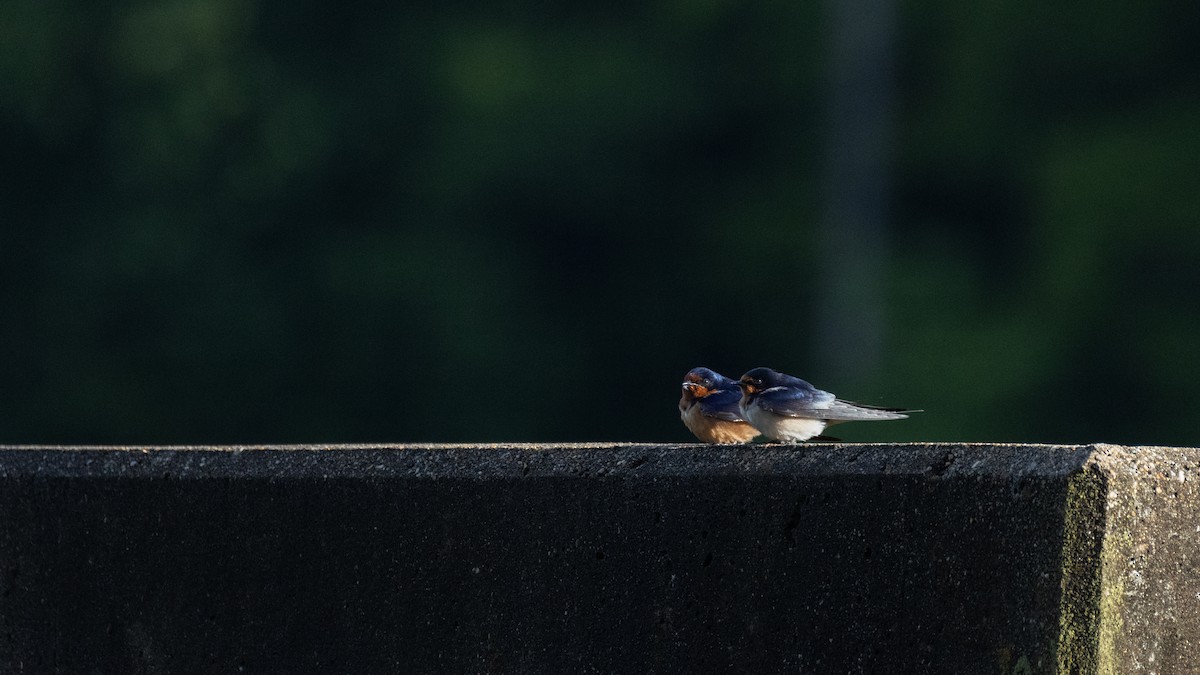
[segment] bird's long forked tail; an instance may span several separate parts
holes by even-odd
[[[840,399],[836,399],[833,404],[824,412],[829,414],[828,420],[847,421],[860,420],[864,421],[877,420],[892,420],[905,419],[912,413],[924,412],[924,410],[873,406]]]

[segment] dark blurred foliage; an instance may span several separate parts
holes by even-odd
[[[0,443],[122,443],[527,440],[689,440],[675,409],[681,374],[703,364],[733,376],[760,364],[791,372],[850,399],[927,409],[909,422],[839,427],[846,440],[969,440],[1197,444],[1200,404],[1200,4],[1179,0],[909,2],[898,5],[889,168],[889,210],[879,279],[883,310],[881,348],[856,375],[817,358],[822,282],[822,244],[839,233],[823,214],[828,153],[829,21],[820,3],[674,1],[655,3],[315,2],[188,0],[106,3],[6,0],[0,6]]]

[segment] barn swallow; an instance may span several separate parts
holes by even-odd
[[[686,374],[682,383],[682,396],[679,402],[680,417],[687,427],[701,442],[725,444],[747,443],[760,433],[747,422],[739,410],[740,395],[737,382],[706,368],[700,367],[691,370]]]
[[[819,436],[828,425],[849,421],[893,420],[907,418],[907,413],[920,411],[862,405],[836,398],[834,394],[818,389],[807,381],[766,368],[759,367],[745,373],[738,382],[742,395],[738,405],[743,417],[767,437],[779,441],[795,443]]]

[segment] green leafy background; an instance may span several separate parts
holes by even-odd
[[[1200,409],[1200,3],[1167,0],[904,2],[897,4],[889,134],[878,148],[887,165],[887,214],[874,271],[878,348],[856,361],[823,359],[822,333],[856,334],[855,314],[823,311],[820,296],[838,274],[821,247],[840,233],[825,213],[830,148],[830,21],[821,3],[675,0],[649,3],[423,2],[296,3],[279,0],[162,0],[147,2],[4,0],[0,13],[0,443],[107,443],[689,440],[675,409],[682,373],[703,364],[734,376],[761,364],[791,372],[850,399],[926,409],[908,422],[842,426],[846,440],[1096,441],[1196,445]]]

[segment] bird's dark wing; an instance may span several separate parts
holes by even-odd
[[[893,408],[885,408],[859,404],[837,398],[831,393],[818,389],[807,382],[798,378],[789,378],[790,385],[770,388],[760,393],[757,398],[758,405],[765,410],[780,415],[801,418],[819,419],[832,421],[879,420],[903,419],[907,417],[906,413],[915,411]]]
[[[720,389],[697,401],[702,413],[707,417],[733,422],[740,422],[745,421],[739,409],[740,392],[736,389]]]
[[[802,418],[817,419],[828,419],[827,414],[829,407],[837,401],[833,394],[815,388],[810,386],[782,386],[769,388],[759,393],[755,398],[756,404],[763,410],[779,415]]]

